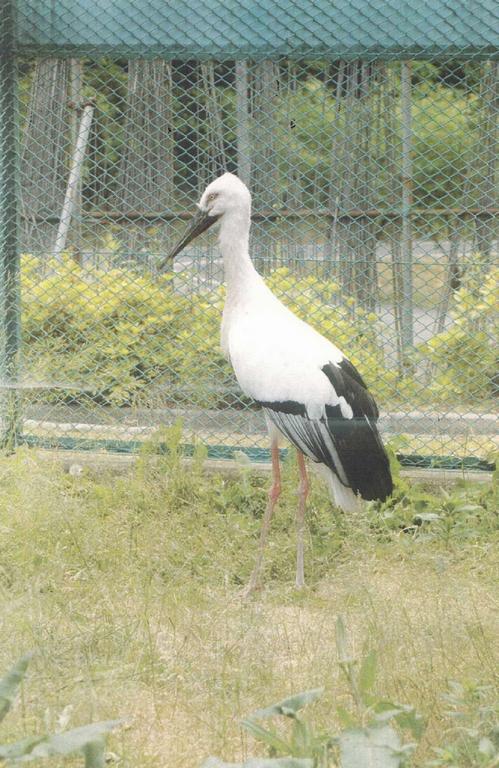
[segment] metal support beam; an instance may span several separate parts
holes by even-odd
[[[18,241],[17,165],[16,86],[16,67],[14,53],[14,0],[1,0],[0,5],[0,410],[0,447],[13,450],[17,444],[20,432],[20,390],[17,386],[20,360],[20,267]]]
[[[414,342],[413,331],[413,287],[412,264],[412,223],[411,219],[412,209],[412,115],[411,92],[411,62],[401,62],[401,77],[402,155],[401,160],[402,182],[402,231],[401,235],[402,287],[401,329],[403,354],[409,353],[413,347]]]

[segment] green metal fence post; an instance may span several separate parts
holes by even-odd
[[[20,397],[17,385],[20,343],[20,268],[18,242],[17,177],[17,148],[15,100],[16,96],[16,70],[14,54],[14,0],[3,0],[0,4],[0,387],[1,422],[0,447],[12,449],[17,445],[20,429]]]
[[[401,64],[401,81],[402,151],[401,162],[402,184],[402,231],[401,235],[402,287],[401,329],[402,339],[402,348],[404,357],[410,352],[414,344],[413,321],[413,297],[412,224],[411,219],[412,197],[412,129],[411,76],[411,63],[404,60]]]

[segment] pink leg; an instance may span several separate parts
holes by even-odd
[[[268,500],[262,524],[260,535],[259,548],[255,565],[248,585],[245,594],[249,595],[259,586],[260,574],[263,561],[264,550],[275,505],[281,492],[281,485],[278,440],[273,438],[271,448],[273,482],[268,494]]]
[[[309,484],[304,456],[301,452],[297,450],[297,456],[300,475],[300,482],[298,490],[299,501],[296,516],[297,538],[297,553],[296,576],[296,586],[301,589],[305,584],[304,573],[304,538],[305,516],[306,501],[309,491]]]

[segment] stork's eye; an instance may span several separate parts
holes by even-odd
[[[210,193],[207,198],[207,201],[210,202],[211,202],[217,198],[218,194],[219,193]]]

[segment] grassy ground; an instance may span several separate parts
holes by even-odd
[[[420,768],[436,757],[433,748],[450,745],[460,759],[437,764],[473,768],[478,765],[471,731],[488,732],[497,695],[499,642],[497,578],[499,565],[496,504],[491,486],[399,490],[396,501],[379,509],[369,504],[356,520],[334,512],[319,481],[314,482],[309,508],[306,567],[308,586],[301,594],[294,590],[294,544],[295,468],[290,462],[285,469],[285,492],[273,527],[266,563],[266,588],[252,600],[243,600],[240,592],[251,571],[268,478],[254,477],[242,468],[239,479],[205,474],[201,456],[191,469],[182,469],[176,453],[158,463],[145,456],[128,476],[72,476],[38,461],[33,453],[21,452],[16,457],[0,459],[0,671],[8,668],[21,653],[33,648],[37,653],[21,698],[4,723],[0,741],[55,727],[61,719],[73,726],[92,720],[125,717],[128,725],[108,743],[117,765],[137,768],[195,768],[211,753],[235,760],[262,750],[240,730],[238,720],[254,709],[303,689],[325,685],[327,694],[312,710],[317,723],[335,730],[337,704],[348,705],[348,691],[338,669],[334,637],[336,617],[342,613],[352,639],[353,653],[360,656],[372,647],[378,651],[380,668],[377,686],[382,695],[416,706],[427,720],[426,731],[411,764]],[[464,717],[458,729],[448,710],[461,707],[442,698],[452,680],[462,683]],[[417,525],[416,514],[438,517]]]

